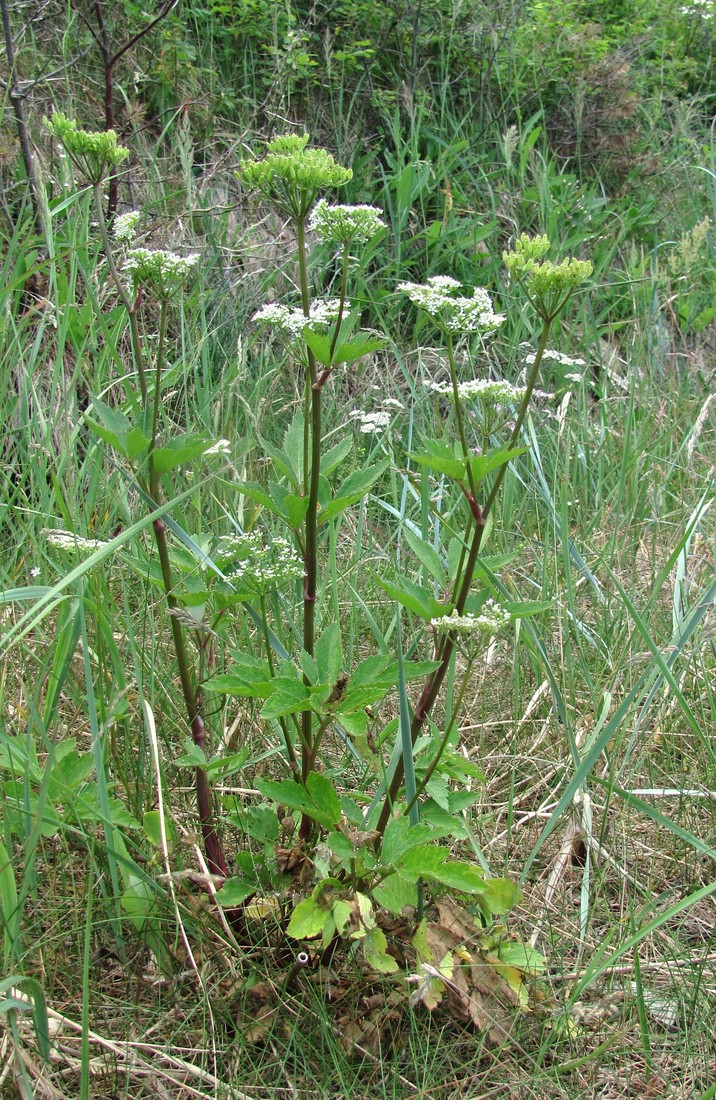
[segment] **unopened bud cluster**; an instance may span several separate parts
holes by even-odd
[[[115,130],[92,132],[79,129],[76,122],[59,113],[55,112],[50,120],[44,119],[45,125],[51,134],[62,144],[63,148],[76,168],[93,184],[99,183],[109,171],[122,163],[129,155],[129,149],[119,145]]]
[[[319,192],[326,189],[345,185],[352,177],[352,170],[338,165],[330,153],[321,148],[307,148],[309,134],[299,135],[283,135],[268,143],[266,155],[261,159],[253,161],[246,160],[241,162],[239,176],[247,187],[261,191],[284,213],[298,220],[304,219],[312,207]]]
[[[531,238],[522,233],[511,252],[503,252],[503,260],[510,275],[522,284],[538,312],[546,320],[551,321],[561,309],[575,288],[585,281],[592,274],[593,268],[591,262],[568,258],[557,264],[541,259],[549,249],[550,243],[546,236],[538,236]]]

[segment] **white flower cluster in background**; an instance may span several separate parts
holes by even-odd
[[[112,227],[114,236],[117,241],[130,242],[135,238],[140,215],[139,211],[131,211],[116,216]]]
[[[508,611],[498,605],[494,599],[488,599],[478,614],[466,613],[461,615],[454,611],[448,615],[431,619],[431,626],[440,633],[475,634],[493,634],[510,623],[512,616]]]
[[[454,334],[477,332],[487,333],[502,324],[505,319],[504,315],[495,314],[489,293],[484,288],[475,286],[472,297],[468,297],[456,294],[462,285],[456,280],[448,276],[435,276],[428,279],[427,284],[418,284],[407,282],[400,283],[397,289],[407,294],[413,303],[427,312],[444,331]]]
[[[222,455],[228,455],[230,452],[230,441],[226,439],[220,439],[204,452],[204,456],[215,455],[213,454]]]
[[[682,6],[681,13],[687,16],[698,16],[706,20],[713,18],[713,0],[692,0],[688,5]]]
[[[110,544],[105,541],[88,538],[63,530],[55,530],[47,529],[42,532],[50,544],[64,550],[82,552],[92,552]]]
[[[510,405],[520,403],[526,391],[526,387],[517,387],[504,380],[480,379],[457,383],[457,395],[459,400],[470,400],[477,399],[496,405]],[[439,394],[454,397],[453,385],[448,381],[441,382],[425,381],[426,388]]]
[[[197,253],[182,256],[167,250],[151,250],[143,248],[129,250],[124,263],[124,271],[131,275],[135,286],[145,286],[163,301],[167,301],[175,295],[191,275],[200,258]]]
[[[361,410],[354,410],[349,413],[349,417],[358,423],[359,429],[362,434],[381,434],[388,426],[391,422],[392,416],[388,410],[377,410],[372,412]]]
[[[380,210],[374,206],[364,205],[329,205],[325,200],[321,200],[314,209],[309,220],[309,228],[325,241],[346,244],[353,243],[367,243],[381,229],[386,228],[386,224],[382,219]]]
[[[317,299],[310,304],[310,315],[307,319],[301,307],[290,308],[278,303],[269,303],[262,307],[252,318],[253,322],[259,322],[273,326],[282,334],[292,339],[298,339],[306,327],[326,326],[332,323],[338,318],[340,307],[340,299]],[[345,302],[346,311],[350,309],[350,302]]]
[[[245,583],[255,592],[265,591],[303,576],[304,564],[292,544],[286,538],[276,537],[266,544],[259,533],[245,533],[220,537],[215,555],[217,563],[229,581]]]
[[[571,357],[556,350],[544,349],[542,360],[544,362],[554,362],[567,367],[585,367],[586,363],[584,359],[579,357]],[[530,350],[525,357],[525,361],[527,365],[531,365],[535,363],[536,353]]]

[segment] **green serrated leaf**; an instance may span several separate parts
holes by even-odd
[[[294,939],[302,940],[314,938],[322,933],[325,924],[330,914],[330,910],[319,905],[317,898],[312,896],[300,902],[293,911],[286,933]]]
[[[205,690],[243,697],[267,698],[274,689],[274,683],[270,668],[267,662],[242,653],[237,655],[230,672],[209,679],[202,685]]]
[[[481,455],[473,456],[470,460],[470,464],[474,481],[479,482],[489,473],[512,460],[512,459],[526,452],[527,447],[503,448]]]
[[[382,930],[378,927],[372,927],[361,941],[365,959],[370,966],[381,973],[395,973],[398,969],[398,964],[395,958],[387,954],[387,940]]]
[[[215,896],[217,902],[222,906],[226,908],[232,908],[237,907],[243,903],[249,897],[257,892],[257,882],[251,882],[239,877],[227,879]]]
[[[377,903],[383,908],[392,914],[398,916],[402,915],[405,908],[416,908],[418,900],[417,887],[415,883],[408,882],[397,873],[388,876],[377,886],[373,889],[372,894]]]
[[[329,449],[321,458],[321,473],[327,477],[338,468],[338,466],[354,451],[354,443],[352,437],[349,435],[343,438],[340,442]]]
[[[332,359],[332,364],[345,364],[353,362],[385,346],[386,341],[366,333],[358,334],[353,340],[339,344],[334,351]]]
[[[170,441],[163,446],[155,449],[152,455],[156,471],[162,473],[180,466],[203,454],[212,444],[211,438],[197,434],[186,434]]]
[[[142,827],[145,835],[149,842],[156,848],[160,848],[162,844],[161,817],[158,810],[146,811],[143,818]],[[169,845],[175,844],[177,837],[176,828],[171,820],[164,815],[164,834]]]
[[[438,617],[444,614],[445,608],[433,595],[431,590],[402,577],[396,585],[384,580],[376,574],[372,575],[383,590],[394,600],[407,608],[420,618],[427,620]]]
[[[387,459],[366,469],[355,471],[346,477],[337,489],[334,498],[319,511],[319,521],[323,521],[338,514],[362,500],[368,491],[387,469],[388,463]]]
[[[386,825],[381,848],[381,862],[384,867],[393,867],[404,853],[417,846],[422,845],[432,836],[430,828],[422,824],[412,825],[408,817],[402,815],[390,819]]]
[[[463,481],[466,476],[466,463],[465,459],[456,454],[452,445],[446,440],[428,440],[424,443],[422,452],[411,453],[409,457],[414,462],[459,481]]]
[[[491,915],[506,915],[520,899],[520,892],[516,885],[509,880],[500,878],[486,878],[485,883],[488,888],[487,892],[479,899],[481,907],[488,909]]]
[[[447,573],[439,555],[431,545],[416,535],[406,527],[403,529],[402,536],[418,559],[428,572],[439,584],[444,585],[447,580]]]
[[[485,881],[482,871],[478,867],[457,861],[450,861],[442,864],[429,875],[433,880],[458,890],[472,895],[489,893],[489,888]]]
[[[328,821],[333,825],[338,825],[341,815],[340,802],[334,786],[326,776],[312,771],[307,778],[306,786],[315,806],[321,813],[323,822]]]
[[[309,498],[305,496],[301,496],[288,493],[283,500],[283,509],[285,513],[288,524],[293,528],[299,528],[305,518],[309,504]]]
[[[318,679],[331,685],[335,684],[342,670],[343,658],[342,654],[340,624],[336,621],[324,630],[316,643],[314,650],[315,658],[318,670]]]
[[[308,347],[311,351],[316,361],[323,366],[327,366],[331,365],[331,352],[332,335],[327,335],[313,331],[308,326],[303,329],[303,337]]]
[[[421,845],[411,849],[403,854],[396,862],[396,871],[409,881],[416,881],[420,878],[432,878],[448,857],[447,851],[434,845]]]
[[[260,713],[262,718],[269,719],[283,717],[306,710],[311,709],[311,694],[309,688],[302,681],[286,676],[277,676],[273,682],[273,691],[264,704]]]

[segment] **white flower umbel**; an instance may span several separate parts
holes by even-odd
[[[331,205],[322,199],[314,208],[309,221],[309,228],[317,234],[323,241],[347,245],[351,243],[368,243],[380,229],[387,228],[381,216],[381,212],[377,207],[366,205]]]
[[[63,550],[89,553],[109,545],[106,541],[82,537],[74,533],[63,530],[55,530],[47,529],[42,532],[50,544]]]
[[[136,290],[139,286],[144,286],[153,293],[162,301],[169,301],[181,288],[191,275],[200,258],[198,254],[182,256],[167,250],[153,250],[138,248],[129,251],[124,263],[124,271],[131,275]]]
[[[448,276],[435,276],[428,279],[427,284],[400,283],[397,289],[407,294],[411,301],[430,315],[440,328],[451,334],[462,334],[474,332],[488,333],[501,325],[505,319],[504,315],[496,314],[489,294],[483,287],[474,287],[472,298],[456,294],[462,284]]]
[[[135,237],[140,215],[139,211],[132,211],[116,216],[112,227],[114,236],[117,241],[126,242],[131,242]]]
[[[508,611],[498,605],[493,599],[489,599],[482,607],[478,614],[466,613],[461,615],[454,611],[448,615],[432,619],[431,626],[440,633],[473,634],[493,634],[510,624],[512,616]]]
[[[384,430],[388,427],[392,419],[391,413],[385,410],[380,410],[371,412],[367,412],[362,410],[353,410],[348,416],[358,422],[360,432],[363,434],[382,434]]]
[[[339,299],[317,299],[310,305],[310,315],[307,319],[302,309],[298,307],[291,308],[278,303],[268,303],[253,316],[252,321],[273,326],[284,336],[292,340],[300,338],[307,325],[312,329],[333,323],[339,317],[340,305]],[[350,303],[346,303],[346,307],[350,309]]]
[[[221,537],[214,557],[227,578],[232,584],[256,593],[265,592],[303,576],[304,563],[288,539],[277,537],[265,544],[261,534],[245,533]]]
[[[484,402],[495,405],[510,405],[517,404],[523,399],[527,387],[517,387],[504,380],[495,380],[483,379],[481,380],[470,380],[458,383],[457,388],[457,395],[459,400],[470,400],[479,399]],[[448,381],[441,382],[427,381],[425,387],[439,394],[454,397],[453,385]]]
[[[226,439],[220,439],[204,452],[204,456],[213,455],[226,455],[230,453],[230,441]]]
[[[542,358],[542,362],[554,362],[567,367],[583,367],[587,365],[583,358],[575,357],[571,357],[558,351],[549,349],[545,349]],[[535,351],[531,351],[525,355],[525,363],[528,365],[533,365],[535,361],[536,355]]]

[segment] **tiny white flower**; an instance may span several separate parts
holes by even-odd
[[[199,254],[191,254],[184,256],[165,250],[151,250],[143,248],[137,248],[129,251],[125,260],[123,269],[131,275],[135,287],[145,286],[163,301],[167,301],[175,295],[191,275],[200,258]]]
[[[30,569],[29,574],[30,572],[30,577],[35,578],[40,575],[41,571],[40,567],[36,566]]]
[[[577,357],[571,357],[555,350],[546,349],[543,353],[543,361],[547,361],[554,362],[567,367],[583,367],[587,364],[584,359]],[[531,351],[524,356],[526,364],[531,365],[535,363],[536,353]]]
[[[358,421],[359,431],[363,434],[381,434],[388,426],[391,423],[392,417],[389,411],[380,410],[369,412],[362,410],[354,410],[348,414],[350,418]]]

